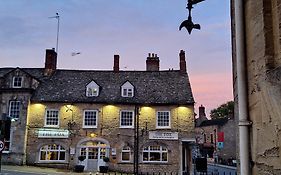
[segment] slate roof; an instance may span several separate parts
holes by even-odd
[[[226,122],[230,119],[226,118],[217,118],[219,119],[206,120],[201,123],[198,127],[208,126],[219,125],[217,126],[222,126],[226,123],[228,123]]]
[[[179,105],[190,104],[194,104],[194,100],[187,73],[181,73],[177,70],[167,71],[118,71],[120,72],[106,71],[80,70],[66,70],[58,69],[52,76],[48,77],[43,76],[44,68],[21,68],[25,71],[40,80],[40,84],[34,93],[31,100],[35,102],[56,102],[79,103],[79,102],[117,104],[175,104]],[[100,87],[99,97],[86,97],[86,87],[93,79]],[[128,80],[135,88],[134,93],[134,97],[121,97],[121,86]],[[0,77],[9,71],[0,67]]]

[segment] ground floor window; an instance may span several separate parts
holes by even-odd
[[[64,149],[61,145],[53,144],[48,144],[50,145],[46,145],[40,148],[40,156],[39,160],[42,161],[65,161],[66,157],[66,152],[65,147]]]
[[[121,158],[122,162],[130,162],[131,151],[130,147],[126,146],[127,147],[123,147],[121,155]]]
[[[2,120],[1,123],[1,133],[3,134],[4,138],[3,137],[4,143],[4,148],[3,152],[8,152],[10,151],[11,133],[12,135],[11,128],[11,121],[9,120]]]
[[[167,148],[166,148],[162,146],[148,146],[143,149],[143,162],[167,162],[168,160],[168,152]]]

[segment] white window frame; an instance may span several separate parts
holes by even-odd
[[[89,97],[97,97],[99,94],[99,86],[94,82],[96,81],[91,81],[86,87],[86,96]]]
[[[18,119],[20,117],[21,109],[21,102],[17,100],[13,100],[9,102],[9,117]],[[11,110],[12,112],[12,104],[14,103],[18,104],[16,105],[18,109],[18,116],[14,117],[16,116],[12,116],[11,112],[12,114]],[[14,107],[13,106],[13,111],[16,111],[14,109],[16,108]]]
[[[128,146],[124,146],[121,151],[121,162],[130,162],[131,160],[131,148]],[[129,155],[129,160],[123,160],[123,153],[128,153]]]
[[[167,148],[160,145],[152,145],[150,146],[144,147],[142,153],[142,161],[145,163],[167,163],[169,159],[168,158],[168,150]],[[159,153],[160,155],[160,161],[154,161],[149,160],[150,158],[150,153]],[[160,150],[154,150],[150,148],[153,146],[159,146],[160,148]],[[167,160],[163,160],[163,158],[162,153],[166,153],[167,155]],[[144,160],[144,153],[148,153],[148,160]]]
[[[132,110],[121,110],[120,113],[120,128],[134,128],[134,120],[135,116],[134,115],[134,111]],[[122,125],[122,113],[124,112],[131,112],[132,114],[132,125]]]
[[[156,119],[156,128],[159,129],[168,129],[166,128],[170,129],[171,127],[171,115],[170,111],[157,111],[156,116],[157,114]],[[160,126],[158,125],[159,117],[159,113],[161,113],[164,112],[166,113],[167,112],[169,116],[169,125],[167,126]]]
[[[45,114],[45,121],[44,125],[45,123],[44,127],[53,127],[58,128],[60,123],[60,119],[59,110],[57,109],[46,109]],[[47,115],[48,111],[52,112],[56,111],[58,114],[57,115],[58,121],[57,125],[48,125],[47,122]]]
[[[98,110],[84,110],[83,115],[83,128],[97,128],[98,122]],[[96,116],[96,121],[95,119],[96,125],[86,125],[85,119],[86,113],[87,112],[95,112]]]
[[[14,88],[21,88],[23,84],[23,77],[21,76],[15,76],[13,77],[12,86]],[[15,86],[15,80],[16,78],[20,78],[21,79],[20,84],[20,86]]]
[[[39,155],[38,153],[39,157],[38,158],[39,162],[47,162],[45,163],[54,162],[66,162],[67,158],[67,152],[65,148],[62,145],[58,144],[54,144],[59,147],[57,148],[59,149],[49,149],[48,147],[51,145],[55,145],[53,144],[46,144],[48,145],[43,145],[39,150]],[[48,160],[44,159],[46,160],[41,160],[41,152],[44,152],[42,151],[46,152],[46,156],[48,152],[58,152],[58,159],[59,159],[61,151],[62,152],[64,152],[65,156],[64,155],[64,160]],[[42,148],[46,148],[47,147],[47,149],[44,149]]]
[[[124,97],[134,97],[134,86],[128,81],[122,85],[121,90],[121,96]]]

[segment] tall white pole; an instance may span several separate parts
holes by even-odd
[[[239,113],[238,112],[239,120],[239,141],[240,167],[240,171],[241,175],[250,175],[251,171],[250,170],[250,158],[249,135],[249,129],[250,123],[248,119],[248,106],[247,87],[246,52],[244,24],[244,9],[243,5],[244,1],[242,0],[234,0],[235,12],[235,28],[236,52],[237,74],[238,107]]]

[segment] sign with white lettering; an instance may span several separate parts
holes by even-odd
[[[68,130],[58,129],[39,129],[38,132],[38,138],[68,138],[69,136],[69,132]]]
[[[178,132],[168,132],[154,131],[150,131],[149,134],[149,139],[153,139],[166,140],[178,140]]]

